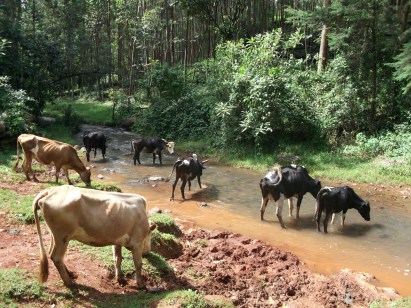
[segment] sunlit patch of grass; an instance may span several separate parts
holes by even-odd
[[[6,306],[16,306],[24,305],[23,303],[28,304],[34,300],[37,300],[46,295],[48,295],[43,293],[41,285],[33,279],[28,278],[27,274],[24,270],[13,268],[8,269],[0,269],[0,291],[2,303]]]
[[[112,102],[102,102],[91,99],[81,98],[73,100],[69,99],[63,99],[61,98],[52,103],[46,105],[44,112],[48,116],[57,118],[61,116],[67,109],[69,105],[71,105],[72,111],[79,115],[83,119],[85,123],[99,125],[110,125],[112,122]]]
[[[0,203],[3,211],[7,211],[9,215],[15,218],[15,220],[23,223],[34,223],[34,217],[32,209],[33,196],[27,195],[22,195],[18,194],[12,190],[4,189],[0,189]]]
[[[93,180],[92,179],[90,188],[93,189],[110,192],[122,192],[120,187],[117,184],[113,183],[100,182],[98,181]],[[78,187],[86,188],[86,184],[82,182],[75,185]],[[78,180],[80,179],[78,176]]]
[[[398,300],[392,301],[376,301],[370,304],[370,308],[400,308],[411,307],[411,298],[409,295],[408,297],[404,297]]]
[[[230,308],[235,306],[228,300],[218,299],[210,299],[206,298],[201,294],[196,291],[190,290],[179,290],[160,293],[141,293],[133,295],[123,296],[125,295],[114,295],[100,303],[95,303],[99,307],[171,307],[194,308]]]

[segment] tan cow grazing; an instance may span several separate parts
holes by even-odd
[[[40,247],[40,273],[39,277],[40,283],[46,282],[48,277],[48,260],[43,243],[39,220],[37,211],[40,209],[51,234],[50,258],[54,263],[66,287],[74,287],[73,274],[68,271],[64,263],[63,259],[70,240],[76,240],[85,244],[98,247],[113,245],[113,254],[115,266],[115,275],[119,283],[123,284],[124,280],[121,270],[122,255],[121,246],[125,247],[132,252],[133,259],[136,270],[136,281],[139,288],[145,286],[141,275],[142,263],[142,255],[151,252],[151,231],[155,229],[155,224],[150,225],[147,216],[145,198],[139,195],[113,192],[107,192],[66,185],[47,189],[39,193],[33,201],[33,209],[38,235]]]
[[[68,169],[74,169],[80,176],[83,182],[88,186],[90,186],[91,178],[90,168],[85,166],[78,156],[76,150],[71,145],[61,142],[31,134],[21,134],[17,139],[17,158],[14,167],[14,171],[17,168],[20,157],[20,150],[22,149],[24,153],[22,168],[26,175],[26,179],[30,181],[29,173],[31,173],[35,181],[38,181],[33,171],[31,166],[33,158],[43,165],[54,165],[56,169],[56,184],[58,180],[60,169],[63,169],[69,184],[73,184],[69,178]]]

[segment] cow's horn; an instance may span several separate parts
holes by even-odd
[[[209,159],[202,161],[203,164],[209,161],[207,160]]]

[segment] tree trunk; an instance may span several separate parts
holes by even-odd
[[[322,27],[321,38],[320,48],[319,55],[318,70],[319,74],[325,67],[327,63],[328,57],[328,24],[325,22]],[[331,1],[332,0],[323,0],[323,6],[325,9],[329,8]]]

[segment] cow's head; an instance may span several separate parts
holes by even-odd
[[[167,142],[166,145],[166,149],[171,155],[174,154],[174,150],[175,142],[169,141],[171,142]]]
[[[363,201],[359,207],[357,209],[360,214],[366,221],[370,221],[370,205],[368,201]]]
[[[143,255],[150,253],[151,249],[151,235],[153,230],[156,229],[156,224],[150,221],[149,222],[149,231],[145,238],[144,238],[143,242],[142,251]]]
[[[87,168],[83,171],[79,173],[82,180],[86,185],[88,187],[92,186],[91,185],[91,172],[90,167],[85,167]]]
[[[316,198],[317,198],[317,196],[322,187],[321,182],[319,179],[313,179],[311,178],[310,190],[309,190],[313,197]]]

